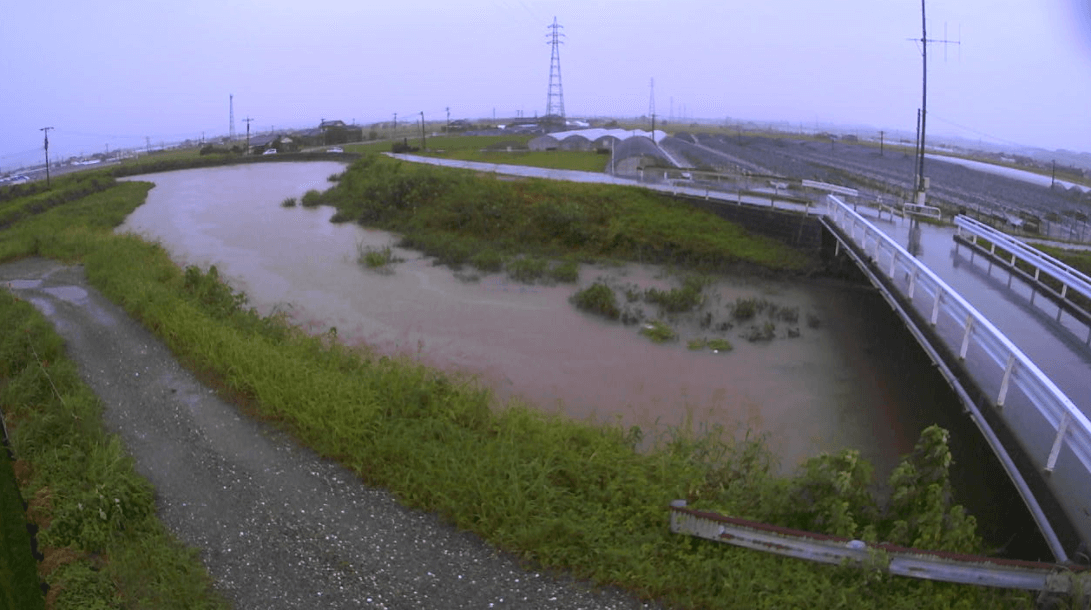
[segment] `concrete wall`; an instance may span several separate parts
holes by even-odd
[[[796,212],[781,211],[749,205],[742,205],[686,196],[681,196],[677,198],[701,209],[709,211],[726,220],[737,223],[750,231],[776,239],[796,248],[813,252],[821,252],[823,248],[825,228],[817,218]]]

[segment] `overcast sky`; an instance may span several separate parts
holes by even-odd
[[[649,112],[649,80],[654,77],[657,115],[791,122],[807,129],[822,121],[914,131],[921,88],[920,39],[920,0],[306,0],[190,0],[171,2],[140,0],[10,0],[0,13],[0,171],[41,159],[42,127],[50,126],[50,156],[62,157],[185,139],[227,135],[230,94],[234,94],[235,131],[244,134],[246,116],[254,130],[312,127],[325,117],[367,123],[392,119],[444,119],[447,106],[454,118],[545,114],[550,65],[547,27],[555,15],[567,34],[561,55],[565,109],[570,117],[592,115],[640,116]],[[961,38],[960,47],[929,46],[929,134],[954,134],[994,142],[1091,151],[1091,0],[928,0],[929,38]]]

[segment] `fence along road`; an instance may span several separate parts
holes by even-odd
[[[851,241],[851,254],[898,311],[903,306],[889,292],[894,290],[928,326],[927,334],[916,328],[908,311],[899,311],[926,350],[948,378],[1013,481],[1058,561],[1066,561],[1068,554],[1058,536],[1056,520],[1066,517],[1082,542],[1091,540],[1091,454],[1091,423],[1064,392],[1010,340],[966,300],[891,237],[832,195],[827,197],[827,223],[839,238]],[[979,406],[958,380],[960,372],[947,367],[941,354],[945,351],[958,359],[956,365],[965,371],[990,404]],[[1041,480],[1065,515],[1047,515],[1040,498],[1032,491],[1027,478]],[[988,422],[991,416],[999,419],[1014,436],[1019,447],[1004,446]],[[1020,450],[1042,476],[1021,472],[1011,454]],[[931,344],[938,339],[942,346]]]

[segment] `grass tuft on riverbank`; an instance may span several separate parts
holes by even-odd
[[[211,270],[179,269],[161,247],[130,236],[113,236],[101,218],[121,218],[143,200],[147,184],[112,187],[86,209],[80,202],[46,212],[0,234],[0,261],[31,254],[82,261],[91,283],[155,333],[185,362],[257,414],[283,426],[303,443],[351,468],[369,483],[390,489],[406,504],[431,511],[526,560],[686,608],[755,606],[827,608],[1028,607],[1032,600],[1027,594],[896,578],[850,568],[815,565],[668,533],[668,503],[675,499],[737,516],[844,535],[963,551],[978,548],[973,521],[949,501],[947,436],[937,428],[924,434],[919,449],[891,477],[897,503],[880,503],[870,490],[870,467],[852,451],[814,458],[793,478],[775,477],[775,461],[759,438],[681,427],[647,440],[640,429],[571,421],[515,402],[493,410],[491,394],[479,387],[408,361],[348,349],[329,337],[309,337],[276,318],[261,318]],[[22,439],[56,439],[72,445],[100,447],[101,457],[66,459],[56,464],[47,450],[33,461],[36,473],[62,472],[51,502],[84,496],[56,491],[76,477],[74,468],[96,463],[121,464],[117,445],[94,434],[98,415],[90,410],[79,417],[47,416],[36,426],[29,423],[39,404],[53,402],[24,346],[11,341],[0,362],[20,357],[18,370],[37,385],[33,396],[14,396],[10,402],[28,418],[19,430]],[[59,522],[72,524],[47,540],[78,540],[75,554],[105,543],[111,563],[140,554],[111,550],[114,522],[70,507]],[[98,468],[109,486],[145,514],[148,490],[119,467]],[[76,561],[69,577],[84,591],[95,591],[104,607],[114,602],[102,571]],[[35,349],[70,377],[59,340],[49,339]],[[406,181],[403,201],[413,201],[422,185]],[[20,340],[24,333],[4,331],[0,340]],[[13,303],[10,308],[32,315],[29,305]],[[73,402],[87,409],[95,402],[87,397]],[[35,323],[46,338],[48,327],[40,318]],[[340,184],[359,179],[348,171]],[[4,384],[4,392],[26,384]]]

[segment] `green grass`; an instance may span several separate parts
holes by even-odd
[[[659,320],[653,320],[641,326],[640,333],[656,343],[662,343],[675,340],[678,334],[666,322]]]
[[[0,448],[0,608],[7,610],[35,610],[44,608],[44,598],[40,589],[36,563],[31,552],[31,543],[27,528],[26,515],[6,446]]]
[[[685,278],[681,287],[667,290],[661,290],[654,288],[647,289],[644,293],[644,301],[658,305],[664,313],[677,313],[688,312],[701,307],[705,301],[703,290],[710,282],[708,277],[692,275]]]
[[[827,608],[1019,608],[1033,606],[1030,595],[890,577],[849,568],[811,564],[668,533],[668,503],[683,498],[692,506],[795,527],[961,551],[978,549],[972,522],[950,502],[946,437],[930,435],[889,481],[899,502],[882,504],[871,495],[869,466],[852,451],[813,459],[793,478],[775,477],[775,460],[760,439],[687,426],[655,433],[643,444],[644,431],[570,420],[517,403],[498,406],[488,390],[412,362],[348,349],[328,336],[312,338],[274,318],[261,318],[211,270],[179,269],[160,246],[110,233],[102,218],[120,218],[140,201],[148,185],[126,185],[100,193],[92,215],[78,202],[47,211],[0,233],[0,261],[31,253],[83,262],[90,282],[160,337],[184,362],[316,451],[349,467],[368,483],[392,490],[404,504],[433,512],[526,561],[683,608],[788,607]],[[72,607],[98,607],[112,603],[114,590],[127,599],[146,585],[163,597],[133,606],[172,607],[167,601],[185,599],[188,607],[201,607],[203,586],[166,578],[184,570],[147,567],[160,548],[175,548],[139,521],[120,530],[111,507],[101,505],[92,490],[101,485],[134,509],[125,516],[149,513],[151,491],[128,471],[119,444],[102,435],[94,401],[64,360],[62,344],[27,304],[0,297],[0,362],[12,379],[0,390],[25,420],[17,430],[17,450],[36,461],[34,480],[24,493],[51,488],[56,532],[45,535],[50,544],[70,542],[79,558],[51,578],[66,579]],[[31,425],[30,416],[40,409],[64,408],[52,396],[26,341],[32,341],[70,408],[79,408],[80,418],[49,414]],[[107,521],[65,504],[71,498],[107,513]],[[88,555],[89,548],[106,549],[104,555]],[[91,563],[95,557],[108,557],[104,566]]]
[[[612,320],[617,320],[621,314],[614,291],[607,285],[601,282],[595,282],[590,286],[577,292],[570,297],[570,302],[579,309],[605,317]]]
[[[30,475],[21,492],[30,500],[39,524],[49,523],[39,532],[39,544],[48,564],[58,566],[44,577],[51,587],[50,596],[55,608],[153,607],[158,608],[223,608],[227,605],[213,592],[210,580],[193,551],[173,540],[156,518],[153,489],[136,474],[119,438],[102,430],[100,405],[90,390],[80,381],[74,364],[65,357],[63,342],[30,304],[0,292],[0,399],[13,423],[12,443],[16,456],[29,465]],[[34,608],[32,598],[15,608]]]
[[[358,252],[357,263],[368,269],[375,270],[385,273],[392,273],[391,266],[404,260],[394,255],[391,246],[376,247],[372,246],[365,247],[362,243],[358,243],[357,248]]]
[[[647,262],[663,262],[715,269],[737,264],[799,274],[815,267],[815,260],[770,238],[753,235],[732,223],[668,197],[639,188],[536,180],[507,181],[469,171],[406,163],[378,156],[368,156],[351,165],[337,185],[322,194],[322,202],[338,208],[334,221],[353,221],[403,234],[403,246],[417,248],[451,266],[462,265],[480,251],[491,250],[509,258],[523,253],[538,258],[578,257],[585,259],[617,258]]]

